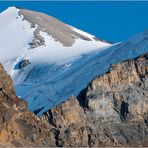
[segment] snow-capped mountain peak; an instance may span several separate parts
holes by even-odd
[[[14,86],[15,84],[17,94],[26,99],[27,97],[34,88],[35,87],[37,88],[40,83],[47,83],[62,73],[76,60],[80,58],[85,54],[95,51],[100,51],[109,46],[111,46],[109,43],[103,42],[97,39],[92,35],[64,23],[52,17],[42,13],[15,7],[10,7],[0,14],[0,53],[1,51],[0,61],[4,66],[6,70],[10,75],[14,81]],[[26,86],[29,85],[29,91],[28,88],[23,89],[22,86]],[[38,108],[38,104],[34,109]],[[34,110],[31,106],[30,109]],[[28,84],[28,78],[30,82]],[[36,91],[37,95],[39,93]],[[33,79],[31,78],[33,75]]]
[[[43,59],[50,62],[54,62],[75,56],[79,56],[81,54],[89,52],[109,45],[108,43],[102,42],[98,40],[93,36],[80,30],[66,24],[65,24],[58,20],[45,14],[28,10],[15,8],[16,7],[11,7],[6,10],[0,14],[0,28],[1,34],[0,39],[2,43],[0,47],[1,51],[2,49],[7,46],[7,51],[13,60],[17,58],[21,55],[24,56],[30,56],[26,58],[28,59],[35,56],[34,59],[38,59],[42,60]],[[5,57],[5,54],[3,54],[3,57],[6,61],[6,58],[10,59],[7,52]],[[34,49],[35,47],[36,51],[32,50],[28,49]],[[17,52],[17,57],[15,56]]]
[[[17,95],[28,101],[29,110],[38,111],[38,115],[40,115],[52,107],[53,107],[67,99],[72,95],[77,96],[81,90],[85,88],[89,82],[97,76],[106,72],[111,64],[119,62],[126,59],[133,58],[148,51],[148,45],[141,35],[136,39],[140,46],[136,46],[135,40],[130,40],[126,42],[113,45],[96,39],[96,37],[66,24],[54,18],[42,13],[37,12],[14,7],[11,7],[0,14],[0,61],[3,65],[14,81],[14,84]]]

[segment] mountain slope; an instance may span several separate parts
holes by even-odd
[[[94,51],[99,51],[106,47],[110,46],[110,44],[97,40],[94,36],[79,30],[71,26],[67,25],[63,23],[58,20],[44,14],[28,10],[15,8],[16,7],[11,7],[6,10],[0,14],[0,29],[1,33],[0,38],[0,52],[2,53],[0,57],[0,61],[4,66],[8,73],[10,74],[14,81],[17,94],[21,96],[26,99],[31,90],[33,91],[34,87],[38,87],[42,83],[47,83],[44,81],[47,81],[60,72],[64,73],[64,71],[75,59],[79,59],[80,55],[88,53]],[[33,110],[41,108],[37,106],[32,108],[29,102],[29,108]],[[31,102],[33,98],[30,96],[28,101]],[[45,94],[45,92],[41,90],[38,91]],[[42,99],[45,96],[40,96]],[[25,88],[22,86],[28,86]]]
[[[148,102],[147,104],[148,98],[148,53],[139,57],[116,64],[111,65],[107,73],[100,76],[95,79],[79,94],[78,99],[73,97],[56,107],[50,110],[45,114],[48,118],[50,123],[57,129],[57,146],[70,147],[122,147],[131,146],[135,147],[140,146],[148,146]]]
[[[148,53],[139,57],[116,64],[112,65],[106,74],[101,75],[95,79],[79,94],[78,98],[72,97],[54,108],[51,109],[40,118],[27,110],[26,103],[16,97],[13,88],[13,83],[0,64],[0,66],[0,117],[0,146],[10,147],[14,146],[21,147],[25,146],[58,147],[104,147],[130,146],[137,147],[148,146],[148,106],[147,102],[148,94]]]
[[[0,63],[0,147],[11,147],[40,146],[45,146],[43,147],[49,146],[47,141],[51,140],[50,139],[48,135],[49,130],[46,124],[41,121],[41,119],[36,116],[31,112],[28,111],[26,102],[16,97],[15,92],[13,88],[13,82],[10,77],[4,70],[2,65]]]
[[[83,89],[87,86],[89,82],[99,75],[103,74],[108,71],[110,64],[121,62],[121,61],[134,58],[144,53],[148,52],[148,32],[141,33],[136,37],[129,40],[123,43],[120,43],[113,45],[95,39],[95,37],[76,29],[76,28],[69,26],[49,16],[36,12],[12,7],[0,14],[0,29],[2,33],[0,36],[1,43],[0,44],[0,51],[2,54],[0,57],[0,62],[2,62],[5,68],[14,81],[15,88],[17,95],[25,99],[29,104],[29,109],[40,115],[42,114],[51,108],[59,104],[71,96],[77,96],[80,92]]]
[[[85,88],[89,82],[97,76],[102,74],[106,72],[111,64],[120,62],[124,60],[130,59],[138,56],[144,53],[148,52],[148,42],[143,38],[145,38],[144,34],[140,34],[141,39],[136,41],[134,40],[119,44],[107,49],[102,51],[98,51],[91,53],[83,55],[78,59],[72,62],[69,62],[65,64],[57,65],[56,64],[51,66],[47,65],[37,64],[24,82],[15,86],[16,91],[18,95],[22,95],[24,98],[28,98],[31,111],[32,110],[39,110],[41,115],[45,111],[46,111],[50,108],[55,106],[71,96],[77,96],[81,90]],[[136,46],[141,45],[142,46]],[[35,83],[38,82],[38,84]]]

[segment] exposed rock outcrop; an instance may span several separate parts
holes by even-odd
[[[39,46],[45,45],[45,43],[44,38],[40,35],[40,31],[45,32],[45,31],[57,41],[61,42],[63,45],[68,47],[73,45],[75,41],[76,38],[79,38],[87,41],[91,41],[92,39],[79,33],[75,31],[68,25],[66,25],[62,22],[52,17],[45,14],[33,11],[20,8],[19,9],[19,14],[23,17],[23,21],[24,20],[30,21],[28,22],[31,23],[31,27],[34,28],[36,27],[36,29],[34,33],[34,37],[35,37],[32,43],[30,43],[31,48],[35,48]],[[94,37],[94,40],[98,41],[100,40]]]
[[[77,99],[73,97],[59,106],[49,111],[49,122],[52,123],[55,128],[58,129],[57,138],[57,146],[118,146],[148,146],[148,85],[148,54],[147,54],[140,57],[130,61],[126,61],[116,65],[112,65],[109,71],[105,74],[93,80],[87,88],[81,92]]]
[[[3,146],[48,146],[48,137],[49,139],[47,125],[42,122],[41,119],[36,116],[32,113],[27,110],[27,104],[22,100],[16,97],[15,94],[13,87],[13,83],[9,76],[4,71],[4,70],[1,64],[0,67],[0,147]]]

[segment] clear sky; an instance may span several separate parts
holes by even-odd
[[[30,1],[22,2],[24,1],[18,2],[4,2],[0,1],[0,12],[10,6],[16,6],[34,10],[46,13],[63,21],[64,22],[90,33],[102,39],[107,40],[111,42],[116,42],[125,40],[134,35],[147,29],[148,29],[148,2],[126,2],[128,1],[122,2],[118,1],[118,2],[83,2],[77,1],[69,2],[71,1],[59,2],[55,1],[55,2],[48,1],[36,2],[28,2]]]

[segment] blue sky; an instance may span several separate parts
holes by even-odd
[[[113,42],[123,41],[134,35],[147,29],[148,29],[148,2],[129,2],[127,1],[123,2],[117,1],[119,2],[102,2],[98,1],[94,2],[71,1],[59,2],[55,1],[55,2],[48,1],[36,2],[30,1],[22,2],[24,1],[18,2],[2,2],[1,0],[0,5],[0,12],[10,6],[16,6],[34,10],[46,13],[63,21],[64,22],[79,28],[96,36],[99,38]]]

